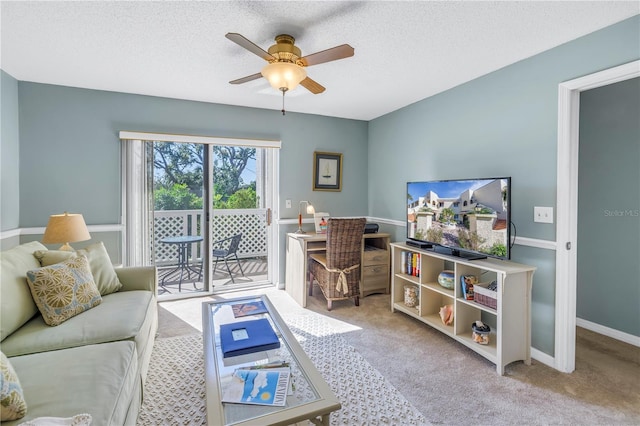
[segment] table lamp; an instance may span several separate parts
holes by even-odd
[[[315,211],[313,205],[308,201],[300,201],[299,206],[298,225],[299,223],[298,231],[297,229],[296,234],[305,234],[305,231],[302,230],[302,205],[306,203],[306,212],[307,214],[311,214],[315,213]]]
[[[72,214],[65,212],[65,213],[50,216],[42,241],[44,244],[64,243],[59,250],[70,251],[75,250],[68,244],[71,242],[85,241],[91,239],[90,235],[84,220],[82,214]]]

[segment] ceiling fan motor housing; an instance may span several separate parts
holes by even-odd
[[[269,47],[268,52],[271,55],[276,58],[276,62],[285,62],[296,63],[301,56],[301,51],[298,47],[294,45],[295,41],[294,37],[286,34],[282,34],[275,37],[276,44]]]

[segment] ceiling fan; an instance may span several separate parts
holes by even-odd
[[[231,84],[241,84],[264,77],[269,81],[270,85],[284,94],[287,90],[292,90],[299,84],[315,95],[326,91],[323,86],[307,76],[305,68],[311,66],[346,58],[354,55],[354,48],[347,44],[341,45],[302,57],[301,51],[295,44],[295,38],[287,34],[280,34],[275,37],[275,43],[266,51],[238,33],[227,33],[225,37],[269,62],[261,72],[230,81]]]

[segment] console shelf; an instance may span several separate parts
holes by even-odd
[[[401,243],[392,243],[391,248],[392,262],[391,305],[392,312],[398,311],[415,318],[451,337],[494,363],[498,374],[504,374],[504,367],[512,362],[522,360],[527,366],[531,364],[530,349],[530,313],[532,278],[536,267],[495,259],[469,260],[421,249]],[[497,281],[496,309],[471,300],[465,300],[459,280],[462,275],[475,275],[480,283]],[[492,327],[488,345],[481,345],[473,340],[471,326],[478,319]],[[455,289],[446,289],[438,284],[437,277],[444,270],[453,270],[455,277]],[[445,305],[453,305],[454,321],[452,325],[444,325],[439,314],[440,308]],[[405,289],[408,286],[414,287],[417,293],[417,305],[412,307],[405,305]],[[415,274],[407,274],[406,257],[409,253],[412,256],[419,272]]]

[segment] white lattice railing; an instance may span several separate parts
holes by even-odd
[[[266,209],[231,209],[227,210],[214,210],[211,241],[213,242],[227,238],[242,232],[242,237],[238,251],[238,257],[250,257],[263,256],[267,255],[266,224]],[[201,235],[202,210],[163,210],[154,212],[154,242],[155,264],[177,263],[177,249],[175,245],[163,244],[161,240],[167,237],[186,235]],[[191,244],[189,262],[201,259],[201,243]]]

